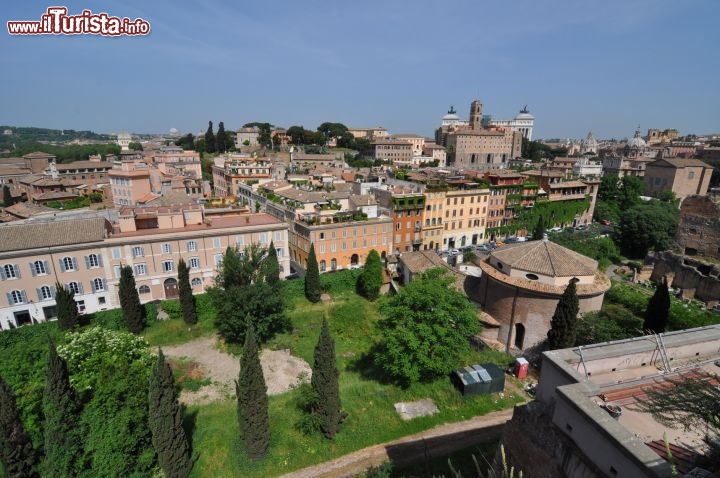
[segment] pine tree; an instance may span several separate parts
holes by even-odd
[[[314,243],[311,243],[306,270],[306,274],[304,279],[305,293],[306,298],[311,302],[315,303],[319,301],[321,297],[321,292],[319,270],[314,247]]]
[[[55,298],[57,306],[57,316],[60,329],[68,330],[78,326],[79,322],[79,312],[74,298],[75,294],[74,292],[64,287],[58,282],[56,284]]]
[[[665,331],[668,320],[671,301],[668,288],[667,279],[665,275],[657,286],[654,294],[650,299],[647,306],[645,314],[645,320],[643,326],[644,329],[653,333],[661,333]]]
[[[345,417],[345,413],[341,409],[341,402],[339,392],[339,373],[336,364],[334,341],[331,335],[327,321],[323,319],[320,336],[314,352],[314,363],[312,372],[311,385],[318,398],[314,412],[318,417],[321,428],[327,438],[332,438],[340,429],[341,424]]]
[[[383,281],[383,266],[379,255],[377,251],[372,249],[368,255],[363,272],[361,274],[358,278],[357,288],[359,293],[363,296],[372,301],[376,300],[379,296]]]
[[[178,278],[179,298],[184,320],[189,325],[193,325],[197,323],[198,319],[195,298],[193,295],[189,277],[189,270],[183,258],[180,258],[178,265]]]
[[[548,346],[550,350],[566,348],[574,346],[575,342],[577,323],[577,317],[579,309],[579,300],[577,296],[575,281],[573,278],[568,285],[560,298],[553,316],[551,320],[551,328],[548,332]]]
[[[13,206],[14,202],[9,186],[5,185],[3,187],[3,206],[6,207]]]
[[[24,428],[17,407],[14,393],[8,384],[0,377],[0,461],[7,476],[15,478],[29,478],[39,477],[37,470],[39,459],[38,453],[33,447],[31,440]]]
[[[154,448],[158,456],[158,460],[167,478],[183,478],[188,476],[194,463],[191,458],[188,440],[183,427],[183,411],[178,401],[177,393],[171,369],[165,359],[163,352],[159,350],[158,358],[153,367],[149,383],[149,408],[148,419]]]
[[[247,454],[252,459],[263,459],[268,451],[270,437],[267,389],[262,370],[254,329],[250,323],[248,325],[243,352],[240,362],[241,367],[238,381],[236,381],[236,392],[238,404],[238,418],[242,440]]]
[[[216,150],[216,141],[215,136],[213,132],[213,126],[212,121],[209,121],[209,125],[207,130],[205,134],[205,139],[204,143],[205,147],[205,152],[210,153],[214,153]]]
[[[221,120],[218,127],[218,131],[216,135],[216,151],[220,153],[224,153],[226,149],[227,137],[224,126],[224,124]]]
[[[280,278],[280,266],[278,261],[277,252],[272,241],[271,240],[267,255],[263,262],[264,274],[265,282],[270,285],[273,286],[279,282]]]
[[[544,238],[545,234],[545,228],[544,219],[542,215],[540,215],[538,222],[535,227],[533,231],[532,240],[541,240]]]
[[[70,383],[67,364],[58,354],[54,343],[50,341],[46,382],[43,399],[45,449],[44,470],[43,476],[61,478],[76,476],[81,467],[83,451],[83,445],[79,430],[79,419],[81,408],[76,394]]]
[[[143,331],[147,324],[145,307],[140,303],[139,295],[137,290],[132,268],[131,266],[127,265],[121,267],[121,275],[119,285],[119,298],[125,321],[129,331],[133,333],[138,334]]]

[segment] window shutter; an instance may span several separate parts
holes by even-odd
[[[92,281],[91,279],[90,285],[91,283],[91,287],[92,293],[95,293],[96,291],[95,283],[94,278]]]
[[[13,266],[16,278],[20,279],[21,278],[21,274],[19,265],[16,264],[14,265]]]
[[[86,264],[86,268],[89,269],[91,268],[90,260],[89,256],[84,256],[85,264]]]
[[[51,297],[53,297],[54,298],[56,294],[56,287],[54,286],[50,286]]]
[[[39,301],[43,301],[44,299],[42,295],[41,288],[36,288],[36,291],[38,298]]]
[[[29,264],[29,268],[31,272],[31,274],[34,278],[36,275],[35,264],[32,262],[30,263]]]
[[[75,257],[72,257],[72,259],[73,269],[77,271],[78,269],[77,262]]]
[[[6,274],[5,276],[4,266],[0,266],[0,280],[6,280]]]
[[[82,282],[78,282],[78,288],[79,294],[83,294],[84,292],[83,286]]]
[[[13,305],[13,300],[12,295],[9,291],[7,294],[6,292],[7,301],[9,305]]]
[[[50,274],[49,266],[48,261],[43,261],[43,263],[45,274]]]
[[[99,267],[103,267],[103,263],[102,256],[98,254],[97,257]]]
[[[23,303],[28,303],[26,293],[23,289],[21,292],[21,298]]]
[[[107,291],[107,284],[106,279],[103,278],[102,281],[103,290]]]
[[[59,264],[61,272],[65,272],[66,270],[64,264],[64,260],[62,258],[59,260]]]

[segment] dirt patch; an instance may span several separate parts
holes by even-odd
[[[190,360],[200,368],[212,381],[211,385],[206,385],[195,391],[182,390],[180,397],[180,401],[188,405],[195,404],[202,404],[234,398],[235,394],[235,381],[238,377],[240,369],[239,359],[229,354],[219,351],[216,346],[218,340],[214,337],[197,339],[177,346],[170,346],[163,349],[164,354],[169,358]],[[265,349],[261,352],[261,363],[269,395],[285,393],[297,384],[305,376],[308,380],[311,375],[311,368],[305,361],[290,354],[289,350],[281,350],[277,351]]]

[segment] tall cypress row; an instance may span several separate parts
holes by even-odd
[[[312,372],[311,385],[318,398],[314,412],[318,416],[321,429],[327,438],[332,438],[340,429],[341,424],[346,415],[342,410],[339,389],[339,372],[336,365],[334,342],[326,319],[323,319],[320,336],[314,352],[314,363]]]
[[[179,298],[184,320],[189,325],[193,325],[197,323],[198,319],[195,298],[193,295],[189,277],[189,270],[185,261],[181,258],[178,264],[178,278]]]
[[[37,451],[33,447],[32,442],[23,425],[17,407],[14,393],[8,384],[0,377],[0,461],[6,474],[10,477],[17,478],[34,478],[40,476],[37,470],[39,458]]]
[[[147,323],[145,307],[141,304],[134,277],[132,267],[128,265],[121,267],[121,275],[119,285],[119,298],[125,321],[129,331],[138,335],[146,327]]]
[[[577,317],[579,309],[579,300],[577,296],[576,289],[575,280],[571,280],[562,295],[558,303],[554,314],[551,320],[551,328],[548,332],[548,346],[550,350],[566,348],[574,346],[575,342],[577,325]]]
[[[174,380],[170,366],[166,361],[163,352],[159,350],[158,358],[153,367],[149,383],[149,408],[148,419],[154,448],[158,456],[158,460],[167,478],[184,478],[188,476],[193,466],[188,440],[183,427],[183,414],[178,399]]]
[[[242,441],[246,452],[249,457],[256,460],[264,458],[268,451],[270,437],[267,389],[261,366],[258,347],[253,326],[249,322],[243,352],[240,362],[241,367],[238,380],[236,382],[236,389],[238,413],[238,418]]]
[[[268,251],[267,257],[264,259],[263,263],[265,282],[270,285],[273,286],[279,282],[280,278],[280,267],[277,255],[277,252],[274,246],[274,242],[271,241]]]
[[[319,301],[321,297],[321,292],[319,270],[314,247],[314,243],[311,243],[306,269],[305,282],[305,295],[308,300],[315,303]]]
[[[76,476],[82,467],[83,442],[79,430],[79,417],[82,410],[75,391],[70,384],[67,364],[58,354],[54,343],[50,340],[46,383],[43,398],[45,448],[44,471],[43,475],[52,478],[63,478]]]

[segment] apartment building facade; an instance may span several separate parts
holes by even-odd
[[[131,265],[133,269],[141,302],[178,297],[177,264],[181,257],[189,265],[192,291],[199,294],[213,283],[217,268],[227,247],[243,248],[255,242],[267,247],[272,242],[277,251],[283,277],[289,273],[287,224],[266,214],[247,214],[205,219],[199,206],[183,207],[127,208],[121,211],[119,224],[113,225],[104,218],[38,221],[7,225],[0,229],[0,283],[5,293],[0,299],[0,327],[4,329],[48,320],[56,316],[55,291],[57,284],[74,292],[79,311],[85,314],[119,306],[118,290],[121,265]]]
[[[463,247],[473,244],[481,244],[485,236],[487,212],[490,190],[486,188],[478,188],[476,183],[466,182],[446,191],[445,198],[443,224],[442,249],[451,249]]]

